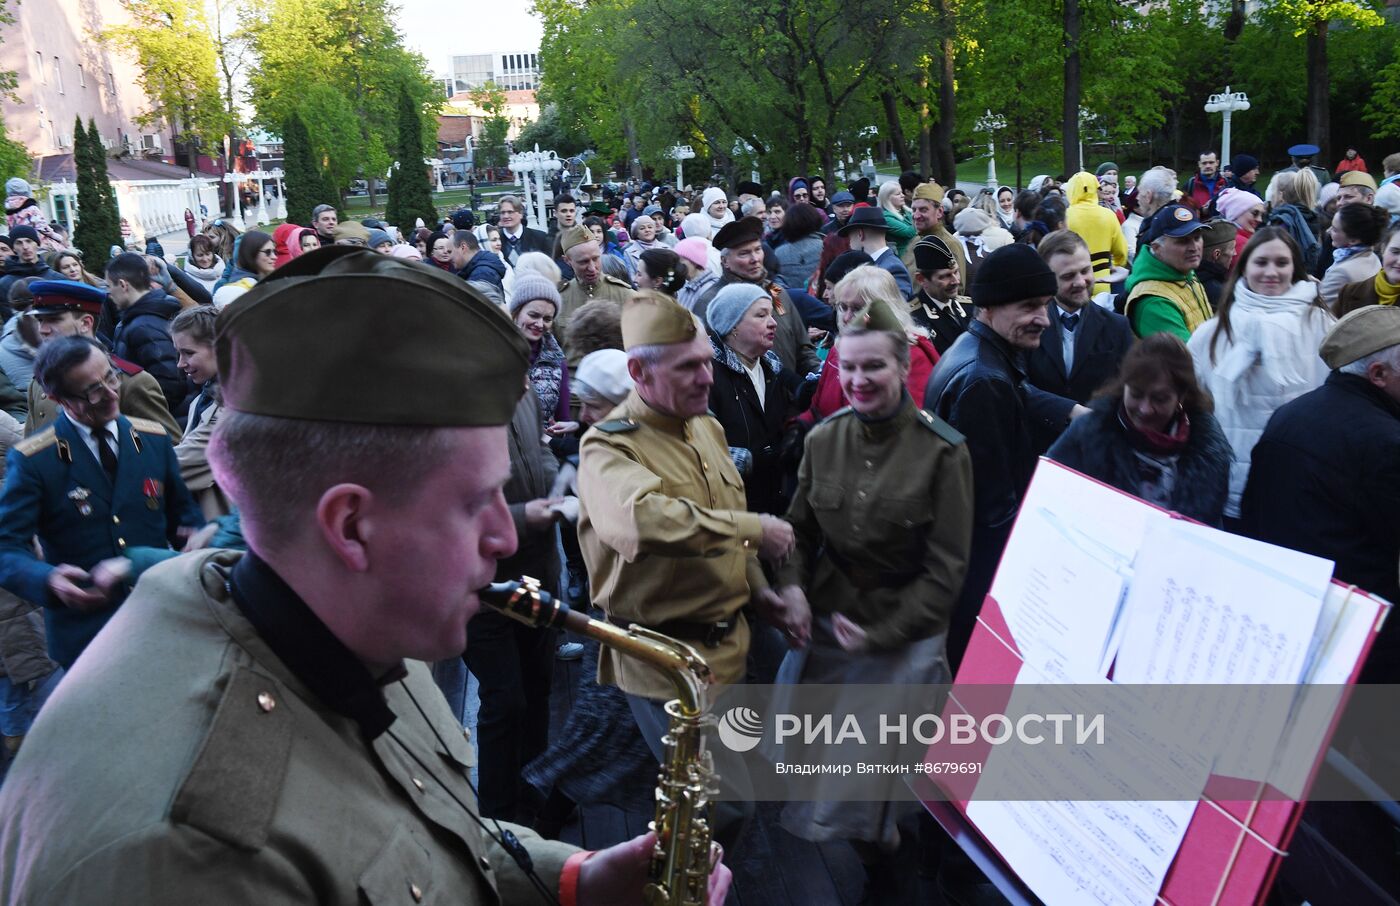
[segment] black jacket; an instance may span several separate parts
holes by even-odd
[[[482,249],[477,251],[473,256],[457,274],[464,280],[489,283],[503,289],[503,284],[506,273],[506,268],[504,263],[499,257],[489,250]]]
[[[34,277],[51,280],[64,279],[62,275],[52,269],[41,259],[31,264],[22,264],[17,257],[11,259],[0,276],[0,302],[8,303],[10,290],[14,283],[23,278]]]
[[[1050,325],[1042,335],[1040,347],[1027,356],[1027,377],[1036,388],[1085,404],[1099,388],[1117,375],[1122,359],[1135,340],[1127,317],[1109,311],[1091,302],[1081,309],[1081,319],[1074,333],[1073,357],[1067,374],[1064,360],[1063,333],[1060,307],[1053,303],[1048,306]]]
[[[152,375],[160,385],[172,414],[181,415],[190,384],[187,377],[178,367],[178,357],[170,332],[170,322],[180,310],[179,303],[158,286],[154,288],[120,313],[114,335],[114,354],[139,366]]]
[[[911,312],[911,317],[915,324],[926,329],[935,348],[941,357],[966,330],[976,310],[968,298],[955,299],[947,309],[940,307],[938,302],[921,289],[916,294],[913,300],[914,307]]]
[[[1197,278],[1201,283],[1208,300],[1213,310],[1218,310],[1224,283],[1228,276],[1227,269],[1217,263],[1203,260],[1195,271]]]
[[[974,520],[972,551],[962,594],[954,610],[948,641],[949,659],[956,669],[997,567],[1023,495],[1035,469],[1038,454],[1050,446],[1067,424],[1074,401],[1043,392],[1027,382],[1023,356],[982,321],[974,320],[937,363],[925,391],[923,408],[948,422],[965,436],[973,464]]]
[[[752,381],[734,352],[711,336],[714,353],[713,378],[709,396],[711,412],[723,427],[731,454],[744,480],[748,511],[780,515],[786,512],[794,477],[785,473],[780,457],[785,425],[790,413],[787,383],[780,375],[777,355],[768,354],[761,360],[765,379],[765,398],[761,406]]]
[[[503,258],[514,264],[519,255],[531,252],[541,252],[552,258],[553,242],[546,233],[540,230],[525,227],[518,241],[512,242],[505,229],[501,229],[502,247],[501,254]]]
[[[1119,417],[1121,398],[1096,399],[1090,407],[1094,411],[1076,420],[1050,449],[1048,457],[1082,473],[1135,496],[1139,472],[1128,434]],[[1169,509],[1212,526],[1220,525],[1228,492],[1232,450],[1219,424],[1211,413],[1199,412],[1190,415],[1190,436],[1177,461],[1177,471]]]
[[[1362,377],[1333,372],[1322,386],[1283,405],[1273,415],[1252,453],[1250,472],[1240,505],[1243,530],[1249,536],[1336,561],[1335,578],[1393,601],[1400,601],[1400,518],[1400,404]],[[1400,622],[1388,621],[1362,675],[1370,682],[1400,682]]]

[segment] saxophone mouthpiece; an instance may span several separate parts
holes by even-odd
[[[530,577],[522,577],[521,579],[494,583],[477,591],[479,600],[485,605],[507,616],[532,626],[541,627],[556,625],[569,613],[568,607],[540,588],[538,580]]]

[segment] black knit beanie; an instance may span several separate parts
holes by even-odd
[[[1024,244],[1013,244],[999,248],[986,257],[976,274],[970,289],[970,296],[976,306],[984,308],[1016,303],[1029,299],[1054,295],[1057,289],[1057,281],[1052,271],[1032,246]]]

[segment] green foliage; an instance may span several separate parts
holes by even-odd
[[[590,146],[589,136],[584,132],[577,131],[576,124],[566,121],[556,103],[542,105],[540,118],[529,123],[521,130],[516,142],[519,147],[530,148],[536,145],[545,150],[555,150],[560,158],[572,157],[579,154]]]
[[[149,128],[163,122],[172,125],[178,141],[189,142],[206,151],[216,148],[233,125],[220,93],[214,42],[201,0],[122,0],[122,6],[131,18],[131,24],[104,30],[102,41],[128,55],[138,65],[138,81],[152,106],[136,118],[139,125]]]
[[[1379,138],[1391,138],[1400,139],[1400,42],[1396,42],[1392,60],[1379,74],[1366,109],[1365,118],[1374,128],[1374,137]]]
[[[24,146],[10,138],[4,127],[3,121],[0,121],[0,173],[6,179],[12,176],[23,176],[28,177],[32,169],[32,160]]]
[[[255,60],[247,77],[257,125],[275,132],[292,112],[298,112],[306,123],[314,147],[323,157],[323,166],[338,187],[348,186],[355,177],[381,178],[391,162],[387,149],[396,144],[398,131],[397,88],[403,85],[417,104],[425,108],[437,101],[439,93],[421,56],[406,49],[394,23],[396,8],[387,0],[272,0],[249,14],[244,24]]]
[[[95,122],[91,120],[85,131],[80,118],[76,118],[74,132],[74,160],[77,173],[77,194],[78,218],[73,237],[75,246],[82,252],[86,268],[99,272],[108,260],[111,245],[122,246],[120,219],[114,192],[107,171],[106,156]]]
[[[510,125],[506,114],[507,96],[494,82],[490,81],[469,93],[469,97],[485,114],[483,126],[476,148],[474,163],[477,168],[504,168],[508,161],[507,139]]]
[[[423,112],[406,89],[401,89],[399,96],[398,138],[395,147],[395,161],[388,180],[388,198],[385,216],[389,223],[397,225],[412,225],[419,217],[426,223],[432,223],[438,218],[423,154],[425,148]]]
[[[313,207],[322,203],[338,204],[340,196],[327,190],[327,180],[313,148],[307,126],[298,114],[293,113],[287,120],[281,133],[284,150],[284,179],[287,208],[287,222],[310,225]]]

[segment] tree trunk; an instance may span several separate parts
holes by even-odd
[[[1324,20],[1313,24],[1308,32],[1307,45],[1308,85],[1307,90],[1307,132],[1309,142],[1321,148],[1318,161],[1329,161],[1329,142],[1330,122],[1328,57],[1327,53],[1328,21]]]
[[[1066,55],[1064,65],[1064,85],[1062,115],[1062,149],[1063,171],[1066,176],[1076,173],[1082,168],[1083,163],[1080,159],[1080,135],[1079,112],[1082,89],[1080,47],[1080,0],[1063,0],[1063,24]]]
[[[908,148],[899,114],[898,106],[893,91],[886,89],[881,92],[880,96],[889,129],[890,140],[899,163],[901,171],[907,171],[913,168],[913,162]]]
[[[939,114],[934,140],[937,162],[937,172],[947,187],[954,187],[957,181],[953,137],[956,114],[955,79],[954,17],[948,0],[938,0],[937,10],[940,26],[940,48],[938,98]]]
[[[931,127],[932,113],[929,97],[929,77],[927,71],[920,71],[916,78],[918,100],[915,109],[919,126],[918,140],[919,144],[919,172],[926,175],[932,172],[933,168],[934,147]]]
[[[642,178],[641,167],[639,157],[640,151],[634,127],[629,120],[624,122],[624,133],[628,150],[628,162],[630,177],[640,182]]]

